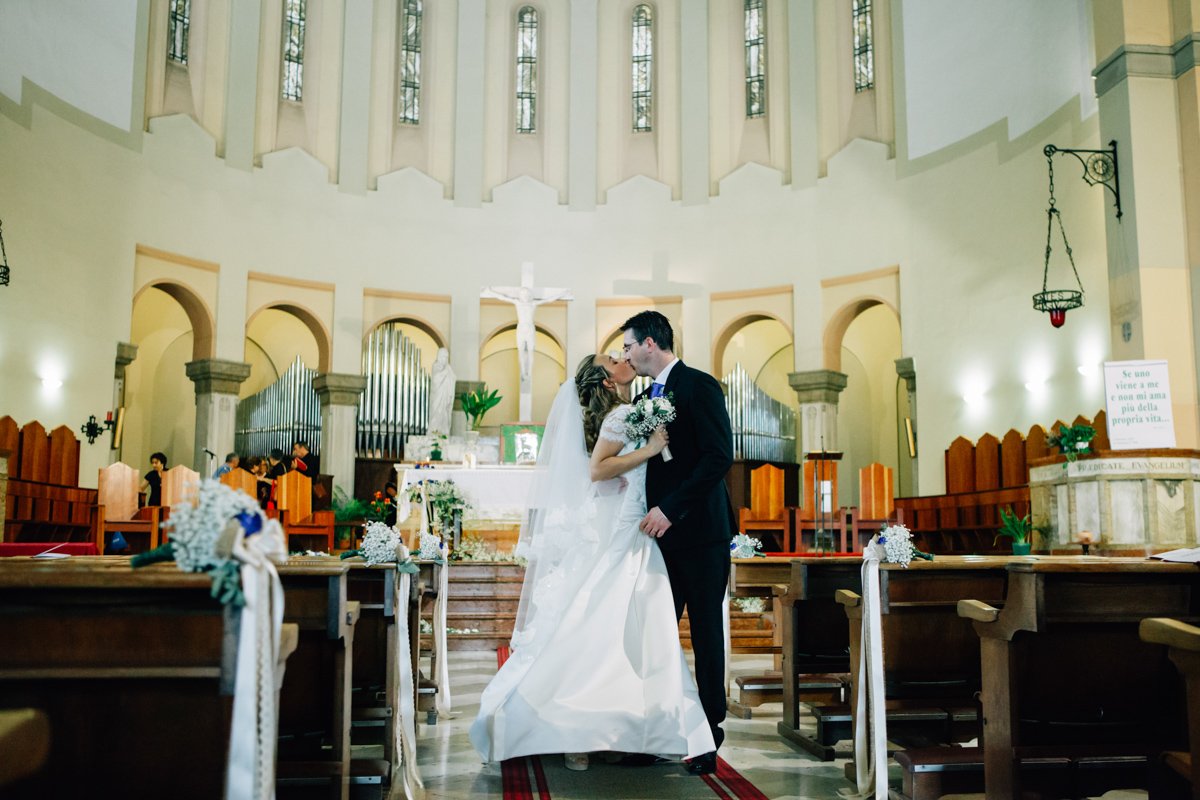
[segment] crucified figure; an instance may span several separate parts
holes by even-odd
[[[522,266],[521,286],[511,287],[506,286],[486,287],[481,293],[481,297],[496,299],[511,303],[515,306],[517,317],[516,333],[520,379],[520,393],[519,414],[522,421],[530,421],[532,412],[532,375],[535,338],[534,310],[539,305],[559,300],[574,299],[569,289],[561,288],[534,288],[533,283],[533,265],[525,262]]]

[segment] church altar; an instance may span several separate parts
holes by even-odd
[[[1054,550],[1078,547],[1082,533],[1092,533],[1092,544],[1104,552],[1119,551],[1156,552],[1175,548],[1196,546],[1200,512],[1200,451],[1171,449],[1152,450],[1100,451],[1093,457],[1082,457],[1074,462],[1062,462],[1057,458],[1036,460],[1030,464],[1031,522],[1047,531]]]
[[[452,480],[461,490],[471,505],[464,516],[464,524],[493,523],[520,524],[535,473],[533,466],[495,465],[481,465],[470,470],[458,464],[421,466],[401,463],[396,465],[400,493],[403,498],[409,489],[422,480]]]

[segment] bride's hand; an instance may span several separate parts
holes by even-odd
[[[658,427],[650,436],[646,446],[652,455],[659,454],[668,445],[668,435],[665,427]]]

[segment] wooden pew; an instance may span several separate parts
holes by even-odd
[[[95,490],[79,488],[79,443],[71,429],[61,426],[48,433],[38,421],[32,421],[19,428],[11,416],[0,417],[0,451],[8,451],[5,491],[3,542],[31,542],[94,541],[101,523]]]
[[[50,725],[45,713],[36,709],[14,709],[0,712],[0,753],[4,753],[4,758],[0,758],[0,787],[37,772],[43,767],[49,752],[50,740]]]
[[[248,471],[237,467],[219,478],[219,482],[235,490],[239,490],[251,497],[257,499],[257,486],[258,482],[257,477]]]
[[[779,587],[786,587],[790,571],[790,562],[782,557],[732,559],[730,576],[730,598],[759,597],[764,599],[771,613],[773,644],[769,647],[739,647],[735,639],[730,649],[735,653],[771,653],[774,658],[773,670],[758,675],[740,676],[734,680],[739,688],[738,700],[726,699],[729,713],[744,719],[752,718],[752,709],[765,703],[782,701],[782,618]]]
[[[137,554],[161,545],[159,525],[161,508],[157,507],[138,508],[139,471],[123,463],[118,462],[98,470],[97,494],[99,504],[103,510],[95,545],[103,553],[109,533],[121,532],[130,546],[130,551]]]
[[[982,671],[982,705],[985,723],[983,754],[987,798],[997,800],[1021,796],[1023,776],[1019,767],[1026,757],[1054,755],[1071,759],[1075,797],[1098,795],[1109,789],[1145,786],[1148,757],[1177,747],[1186,735],[1185,700],[1181,684],[1163,649],[1139,640],[1138,625],[1144,617],[1163,616],[1191,622],[1200,620],[1200,572],[1193,564],[1167,563],[1135,558],[1044,557],[1016,560],[1008,566],[1008,591],[1003,611],[976,599],[959,602],[959,615],[971,620],[980,640]]]
[[[277,499],[281,523],[288,540],[288,548],[292,551],[310,549],[332,552],[334,548],[334,515],[332,511],[312,512],[312,491],[310,479],[296,471],[291,471],[277,479]]]
[[[200,473],[180,464],[166,470],[162,474],[161,499],[162,506],[168,508],[179,503],[185,502],[194,497],[200,484]]]
[[[331,558],[293,557],[278,569],[285,596],[285,621],[299,627],[299,644],[286,672],[280,698],[280,712],[277,781],[280,799],[318,783],[329,787],[329,796],[347,800],[355,766],[350,759],[351,695],[355,627],[361,613],[359,602],[348,600],[348,564]],[[377,764],[362,764],[360,771],[367,775],[378,775]]]
[[[211,583],[207,575],[182,573],[172,565],[157,565],[134,571],[124,558],[83,558],[55,561],[13,558],[0,561],[0,709],[34,707],[44,711],[53,733],[44,770],[4,788],[5,798],[154,797],[211,799],[223,795],[229,735],[237,639],[231,627],[235,620],[210,594]]]
[[[923,551],[944,554],[1000,554],[1011,546],[1004,542],[997,543],[994,537],[1001,524],[1000,511],[1010,507],[1020,518],[1031,512],[1029,486],[1017,487],[913,498],[897,498],[896,503],[897,512],[902,513],[906,525],[913,534],[914,544]]]
[[[1179,783],[1181,778],[1187,787],[1175,795],[1200,800],[1200,628],[1173,619],[1149,618],[1139,624],[1139,636],[1145,642],[1166,646],[1171,660],[1180,671],[1185,681],[1188,716],[1188,749],[1184,751],[1168,751],[1162,755],[1162,766],[1167,775],[1152,774],[1150,797],[1157,800],[1161,797],[1169,797],[1172,782]]]
[[[880,565],[880,602],[888,731],[888,739],[908,747],[968,741],[980,735],[979,716],[974,697],[981,683],[980,656],[976,637],[968,621],[957,616],[957,604],[962,599],[982,597],[997,607],[1004,604],[1008,557],[968,557],[938,556],[933,562],[914,561],[907,568],[894,564]],[[848,625],[851,684],[849,706],[835,711],[851,717],[851,725],[843,729],[845,737],[853,741],[857,698],[863,678],[858,672],[861,644],[862,610],[860,593],[850,590],[838,590],[837,599],[845,609]]]
[[[805,557],[791,559],[787,592],[781,598],[782,626],[782,675],[792,679],[782,681],[783,699],[783,718],[778,724],[778,731],[784,739],[824,760],[835,758],[834,742],[822,741],[821,730],[815,738],[803,731],[800,704],[802,700],[827,703],[841,702],[844,698],[843,686],[848,687],[849,659],[849,637],[843,614],[834,598],[838,589],[861,590],[860,570],[862,558],[853,556]]]

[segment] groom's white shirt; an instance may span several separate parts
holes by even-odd
[[[669,374],[676,364],[680,361],[678,357],[675,357],[653,380],[654,383],[659,383],[665,386]]]

